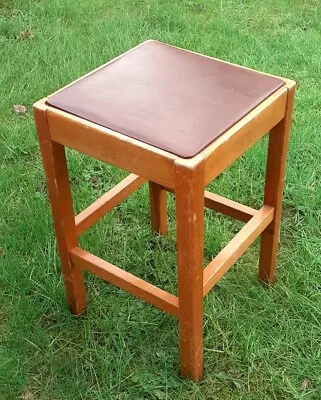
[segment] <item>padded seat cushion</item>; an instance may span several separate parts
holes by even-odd
[[[147,41],[138,47],[109,63],[100,69],[74,83],[48,98],[47,104],[141,141],[185,158],[192,157],[202,150],[284,84],[282,80],[180,49],[155,41]]]

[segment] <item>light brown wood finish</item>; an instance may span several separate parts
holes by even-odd
[[[176,156],[154,147],[83,119],[51,107],[48,107],[48,121],[50,133],[52,140],[112,165],[114,165],[131,173],[134,173],[146,179],[166,186],[173,187],[174,179],[174,160]]]
[[[181,374],[195,380],[199,379],[202,373],[203,358],[202,345],[203,319],[203,297],[228,270],[258,236],[262,234],[259,276],[261,280],[271,282],[274,276],[286,159],[295,83],[285,79],[285,86],[277,91],[195,157],[187,160],[80,118],[47,106],[44,99],[35,104],[35,116],[54,220],[59,252],[62,264],[69,305],[73,313],[78,314],[85,309],[85,292],[81,269],[85,269],[154,305],[164,311],[179,318]],[[81,233],[142,184],[144,180],[150,181],[150,190],[152,227],[163,234],[167,229],[165,189],[176,193],[177,235],[178,298],[77,247],[77,234]],[[258,211],[204,190],[205,186],[243,154],[271,129],[265,190],[264,206]],[[130,176],[74,218],[64,149],[64,145],[140,176]],[[248,223],[203,271],[204,206]]]
[[[58,248],[61,261],[68,303],[72,314],[79,315],[84,311],[86,306],[85,289],[82,273],[80,269],[71,265],[69,254],[70,250],[77,245],[77,241],[69,179],[67,169],[64,146],[51,141],[47,121],[46,109],[38,105],[34,107],[34,113],[39,141],[46,178],[47,188],[51,205]]]
[[[166,191],[162,186],[158,184],[153,182],[149,182],[150,212],[151,210],[151,225],[153,230],[157,232],[161,235],[165,235],[167,232],[167,195]]]
[[[250,148],[284,117],[287,97],[287,89],[283,86],[231,128],[205,149],[201,153],[205,160],[205,187],[215,178],[219,175]]]
[[[274,279],[280,227],[280,221],[282,209],[282,201],[285,176],[286,162],[292,115],[295,89],[295,85],[288,83],[288,94],[285,118],[271,130],[269,140],[267,166],[265,188],[264,203],[275,207],[275,215],[272,222],[263,233],[261,237],[260,261],[259,270],[259,279],[265,282],[272,283]]]
[[[115,186],[80,213],[75,217],[76,230],[78,236],[100,220],[104,215],[110,211],[122,201],[144,184],[145,181],[146,180],[134,174],[130,174]]]
[[[205,296],[211,289],[242,255],[255,240],[273,220],[274,212],[274,208],[270,206],[265,205],[254,216],[241,230],[227,245],[213,260],[205,269],[204,272],[203,295]]]
[[[183,161],[176,164],[176,191],[177,248],[178,282],[179,314],[179,329],[181,374],[193,380],[197,380],[201,377],[203,368],[203,254],[204,218],[204,166],[202,162],[198,165],[190,166]]]
[[[142,299],[177,318],[178,316],[178,298],[175,296],[117,267],[98,257],[78,247],[76,247],[71,250],[71,258],[73,265],[79,269],[81,268],[91,272],[97,276]]]

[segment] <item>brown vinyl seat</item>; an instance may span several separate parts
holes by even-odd
[[[141,46],[125,54],[48,98],[47,104],[120,133],[184,158],[192,157],[202,150],[284,84],[280,79],[234,65],[180,49],[155,41],[147,41]]]

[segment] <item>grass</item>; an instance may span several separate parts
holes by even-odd
[[[321,167],[320,148],[321,100],[319,84],[321,74],[320,47],[321,23],[321,6],[319,0],[245,0],[237,2],[229,0],[132,1],[0,0],[1,91],[0,104],[0,305],[0,398],[4,400],[124,399],[307,399],[321,399]],[[253,68],[295,79],[298,86],[287,173],[277,279],[273,288],[268,289],[257,283],[257,243],[253,246],[205,300],[205,369],[203,379],[197,385],[178,376],[177,322],[148,305],[91,276],[86,276],[88,292],[88,312],[77,320],[67,310],[31,108],[33,102],[148,38],[157,39]],[[176,291],[174,210],[172,199],[169,208],[170,228],[168,236],[160,238],[150,231],[147,192],[145,186],[84,235],[81,244],[93,252],[170,291]],[[211,185],[211,190],[256,207],[261,204],[266,148],[264,139]],[[121,179],[124,173],[69,150],[68,156],[76,210],[80,209]],[[240,225],[213,213],[207,213],[205,257],[207,261],[235,234]],[[19,116],[13,112],[13,104],[26,105],[28,116]]]

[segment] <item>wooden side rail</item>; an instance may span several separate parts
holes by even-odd
[[[76,247],[71,250],[70,255],[71,261],[73,265],[79,268],[84,269],[90,272],[112,284],[144,300],[165,312],[170,314],[178,319],[178,298],[175,296],[117,267],[98,257],[78,247]]]
[[[104,215],[110,211],[122,201],[139,188],[146,180],[134,174],[130,174],[124,179],[102,196],[84,210],[78,214],[75,218],[76,231],[78,236],[100,220]]]
[[[204,297],[219,280],[224,275],[255,240],[266,228],[272,221],[274,217],[274,208],[265,204],[250,220],[230,242],[226,246],[209,264],[204,270],[203,279],[203,295]]]
[[[204,192],[205,203],[205,207],[213,210],[235,219],[239,220],[243,222],[247,222],[259,211],[255,209],[239,203],[208,191]],[[174,190],[170,188],[164,187],[165,190],[174,194]]]
[[[255,209],[239,203],[208,191],[205,191],[205,207],[211,209],[228,216],[235,219],[239,220],[243,222],[247,222],[259,211]]]
[[[233,126],[200,153],[205,160],[205,185],[207,185],[231,165],[237,159],[249,149],[273,127],[279,123],[284,118],[286,109],[288,90],[286,87],[281,87]]]

